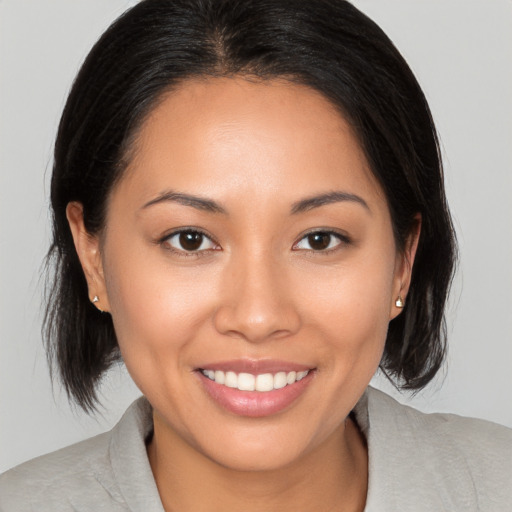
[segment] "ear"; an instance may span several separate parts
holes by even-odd
[[[100,241],[98,236],[90,234],[85,228],[83,216],[83,207],[81,203],[77,202],[69,202],[66,208],[66,214],[74,242],[75,248],[81,264],[88,286],[89,298],[100,311],[107,312],[110,308],[106,289],[100,250]],[[94,300],[96,296],[99,300]]]
[[[406,240],[403,252],[397,255],[394,280],[393,285],[393,291],[391,308],[390,313],[390,320],[394,318],[400,314],[402,308],[396,305],[396,301],[400,298],[405,305],[411,281],[412,271],[421,232],[422,218],[420,212],[414,216],[414,220],[409,234]]]

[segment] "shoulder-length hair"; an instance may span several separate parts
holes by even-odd
[[[353,127],[374,174],[385,193],[391,216],[397,248],[402,250],[418,212],[423,222],[407,303],[401,315],[390,322],[381,367],[397,386],[412,390],[423,388],[441,367],[446,350],[444,310],[456,259],[455,237],[444,191],[442,166],[437,135],[427,101],[414,76],[397,49],[378,26],[345,0],[144,0],[117,19],[94,46],[76,77],[62,116],[56,141],[51,189],[51,205],[53,216],[53,241],[47,258],[55,272],[50,279],[44,330],[47,352],[52,368],[57,368],[69,397],[86,410],[95,409],[97,384],[106,370],[121,358],[110,314],[102,314],[89,302],[87,286],[66,218],[65,208],[70,201],[82,202],[86,229],[94,235],[104,227],[107,194],[121,177],[138,128],[163,95],[188,78],[215,76],[242,76],[263,80],[281,78],[313,88],[334,104]]]

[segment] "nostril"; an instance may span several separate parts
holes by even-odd
[[[300,320],[297,314],[289,311],[287,312],[282,308],[269,308],[262,312],[261,310],[257,312],[244,307],[241,303],[236,306],[225,306],[217,309],[214,318],[215,329],[222,334],[233,337],[242,338],[250,342],[261,342],[270,339],[281,339],[297,332],[300,325]]]

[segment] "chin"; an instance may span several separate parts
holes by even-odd
[[[270,445],[261,443],[259,448],[253,447],[241,446],[237,444],[232,445],[221,453],[216,452],[210,455],[210,459],[217,464],[229,470],[239,472],[268,472],[277,471],[291,465],[301,457],[300,451],[289,449],[282,446],[278,448],[274,445]]]
[[[324,432],[313,432],[304,425],[304,429],[298,429],[296,420],[285,425],[275,422],[265,423],[251,418],[252,425],[227,427],[223,432],[210,431],[208,438],[196,437],[195,449],[215,463],[229,470],[244,472],[264,472],[280,470],[301,460],[322,443]]]

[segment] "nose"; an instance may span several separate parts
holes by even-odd
[[[256,343],[289,336],[297,332],[300,327],[301,321],[294,297],[292,284],[288,275],[268,254],[239,259],[231,264],[225,271],[220,304],[215,313],[214,322],[217,331],[225,335],[244,339],[249,342]]]

